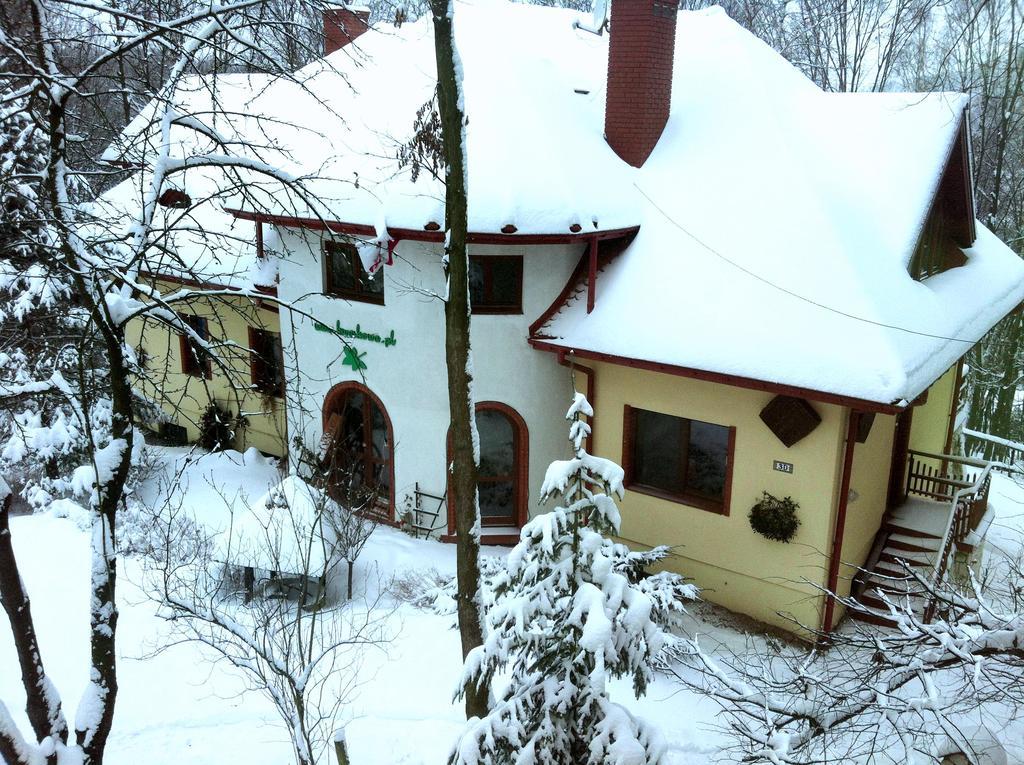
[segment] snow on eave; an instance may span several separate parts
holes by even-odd
[[[444,241],[445,231],[441,228],[412,229],[403,227],[384,226],[383,233],[379,224],[363,223],[311,216],[307,217],[285,215],[259,211],[243,206],[225,206],[224,211],[240,220],[264,222],[285,227],[324,229],[337,233],[358,236],[381,236],[386,233],[392,241],[408,240],[423,241]],[[476,230],[467,232],[467,239],[469,244],[535,244],[586,243],[595,238],[605,239],[617,237],[627,237],[639,231],[639,225],[607,229],[595,228],[590,231],[552,231],[520,233],[516,230]]]

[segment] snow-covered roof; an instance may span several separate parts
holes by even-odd
[[[640,232],[630,246],[597,277],[595,310],[587,315],[585,297],[571,301],[538,331],[554,345],[777,383],[885,403],[913,400],[1024,297],[1024,262],[981,225],[966,265],[918,282],[908,272],[909,261],[959,130],[966,99],[952,94],[838,94],[822,92],[779,55],[716,9],[679,15],[671,117],[654,152],[629,181],[641,200]]]
[[[608,39],[579,29],[574,22],[585,19],[572,11],[492,0],[459,0],[454,25],[464,72],[470,231],[497,233],[509,223],[521,234],[641,228],[633,243],[598,276],[596,309],[587,315],[585,301],[569,301],[539,332],[550,345],[704,370],[888,403],[912,399],[1024,297],[1024,263],[982,227],[964,266],[917,283],[906,269],[959,130],[966,100],[953,94],[827,94],[718,8],[678,14],[671,117],[654,152],[639,170],[621,161],[603,138]],[[244,199],[224,188],[222,204],[266,214],[327,219],[384,229],[413,229],[444,220],[442,184],[425,171],[415,183],[396,157],[413,132],[417,112],[431,97],[436,79],[430,17],[400,26],[373,27],[352,44],[300,70],[294,78],[244,83],[234,74],[217,87],[239,114],[216,124],[219,133],[256,139],[254,154],[301,178],[320,200],[312,203],[283,194],[275,183],[251,183]],[[215,171],[204,167],[186,176],[186,185],[217,184]],[[185,89],[181,113],[190,113],[205,98]],[[144,118],[125,131],[128,139],[146,134]],[[113,148],[109,157],[131,155],[131,140]],[[208,257],[202,266],[215,272],[218,259]],[[197,151],[187,142],[174,152]]]

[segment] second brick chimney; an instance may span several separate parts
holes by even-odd
[[[609,55],[605,121],[605,137],[611,147],[623,160],[636,167],[642,166],[659,139],[670,112],[677,4],[671,0],[611,0]]]
[[[339,7],[322,10],[325,40],[324,47],[324,56],[328,55],[342,48],[368,30],[370,10],[362,8]]]

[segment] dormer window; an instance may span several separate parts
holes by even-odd
[[[957,140],[947,160],[933,201],[920,237],[908,268],[910,275],[916,280],[920,281],[937,274],[965,264],[967,260],[962,250],[971,247],[976,238],[973,190],[971,180],[970,157],[966,113],[961,117]]]
[[[929,216],[908,269],[914,279],[920,281],[934,275],[965,264],[967,259],[953,238],[945,215],[939,210],[933,210]]]

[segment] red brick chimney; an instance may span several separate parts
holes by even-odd
[[[323,9],[322,14],[325,34],[324,55],[328,55],[342,48],[368,30],[369,9],[359,8],[340,7]]]
[[[636,167],[642,166],[658,141],[669,116],[676,26],[677,3],[672,0],[612,0],[611,7],[605,126],[605,137],[611,147],[623,160]]]

